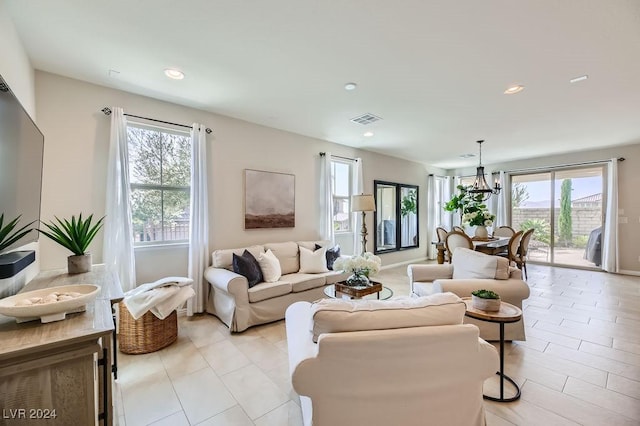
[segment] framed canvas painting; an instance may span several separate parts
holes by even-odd
[[[290,174],[245,169],[245,229],[278,228],[295,227],[295,176]]]

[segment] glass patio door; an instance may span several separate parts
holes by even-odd
[[[601,268],[601,243],[603,232],[603,207],[604,193],[603,166],[589,166],[560,169],[526,174],[515,174],[511,176],[512,185],[511,189],[512,201],[511,218],[512,226],[517,230],[535,229],[529,248],[529,261],[592,268]]]

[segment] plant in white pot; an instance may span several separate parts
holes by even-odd
[[[57,223],[53,221],[49,223],[42,222],[49,230],[38,229],[38,231],[55,242],[70,250],[74,254],[68,257],[68,270],[69,274],[81,273],[90,271],[92,264],[91,253],[87,252],[88,247],[103,224],[104,216],[98,220],[95,224],[92,224],[93,218],[93,213],[83,220],[81,213],[77,218],[72,215],[71,220],[55,218]]]
[[[472,306],[477,309],[491,312],[500,311],[500,306],[501,300],[499,295],[493,291],[484,289],[472,291]]]

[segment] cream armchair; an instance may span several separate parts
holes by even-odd
[[[290,370],[293,388],[300,396],[304,426],[349,426],[356,425],[379,426],[397,425],[410,426],[485,426],[482,391],[484,380],[495,375],[499,365],[498,353],[494,347],[478,337],[478,328],[462,324],[465,308],[461,300],[451,293],[422,298],[408,298],[404,300],[366,301],[324,300],[316,303],[298,302],[287,308],[286,325]],[[430,304],[433,298],[442,300]]]
[[[472,291],[480,289],[492,290],[500,295],[501,299],[522,309],[522,300],[529,298],[530,290],[526,282],[522,280],[522,272],[514,267],[509,267],[507,259],[458,248],[455,253],[452,264],[412,264],[407,267],[411,295],[422,296],[444,292],[451,292],[461,297],[470,297]],[[466,317],[463,322],[476,325],[480,330],[480,337],[489,341],[499,341],[499,324],[486,322]],[[523,320],[505,325],[505,340],[526,340]],[[492,278],[479,278],[490,276]]]

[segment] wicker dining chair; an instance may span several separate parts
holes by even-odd
[[[449,263],[453,262],[452,261],[453,253],[456,248],[461,247],[468,248],[472,250],[474,249],[473,243],[470,237],[462,232],[454,231],[447,234],[445,241],[445,247],[449,257]]]
[[[512,227],[508,226],[500,226],[494,230],[493,235],[495,237],[509,237],[513,236],[516,232]]]

